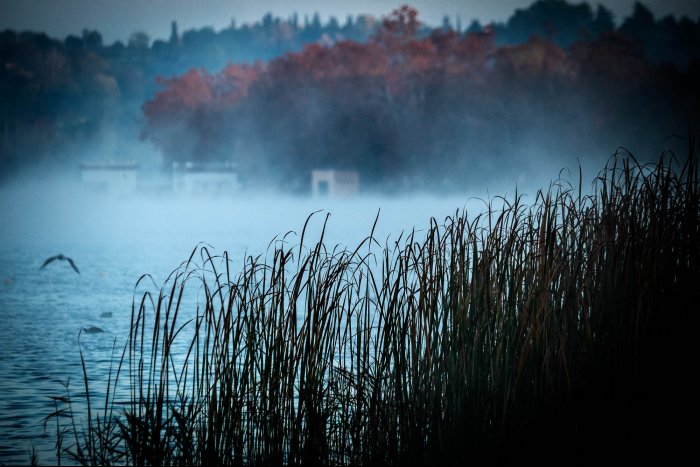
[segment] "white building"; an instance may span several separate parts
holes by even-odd
[[[230,163],[206,163],[184,162],[185,163],[173,162],[173,188],[175,192],[193,195],[220,195],[231,194],[237,191],[239,187],[238,174],[234,164]]]
[[[312,170],[311,177],[311,187],[313,196],[318,197],[337,197],[356,196],[359,192],[359,175],[357,171],[353,170],[318,170]]]
[[[134,193],[137,188],[137,174],[140,166],[134,162],[110,162],[108,163],[81,163],[80,166],[82,184],[91,190],[106,193],[122,195],[126,195]]]

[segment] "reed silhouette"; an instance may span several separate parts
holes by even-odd
[[[74,420],[62,433],[75,441],[57,453],[87,464],[190,465],[333,464],[340,465],[461,463],[472,460],[633,458],[680,454],[691,445],[689,431],[681,421],[690,403],[694,311],[699,301],[700,190],[695,145],[691,140],[688,159],[682,163],[667,153],[654,165],[641,165],[629,153],[616,155],[594,181],[593,194],[584,196],[582,187],[559,179],[525,205],[522,195],[493,201],[478,215],[460,211],[440,223],[433,218],[426,232],[411,231],[383,247],[372,234],[353,251],[329,247],[322,236],[307,246],[303,229],[299,246],[288,246],[287,238],[272,244],[268,256],[247,257],[239,273],[231,270],[227,253],[215,258],[207,246],[198,247],[157,293],[135,297],[130,335],[110,380],[101,411],[91,411],[87,372],[84,365],[89,428],[77,429]],[[120,378],[127,380],[131,398],[123,406],[114,403]],[[202,296],[197,310],[187,310],[183,297],[191,286]],[[65,423],[66,407],[46,418]],[[178,339],[185,339],[187,352],[174,354]]]

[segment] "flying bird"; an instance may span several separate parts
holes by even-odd
[[[41,269],[42,269],[55,260],[64,260],[68,261],[73,269],[76,273],[80,274],[79,270],[72,259],[63,255],[64,254],[60,254],[55,256],[54,256],[47,259],[46,260],[40,268]]]

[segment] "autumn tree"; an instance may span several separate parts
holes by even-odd
[[[221,151],[217,147],[218,143],[215,129],[221,122],[223,113],[236,105],[239,101],[247,96],[250,85],[254,82],[262,67],[230,64],[220,73],[213,75],[201,69],[192,69],[182,76],[174,78],[159,78],[159,82],[163,89],[157,93],[153,99],[144,105],[143,110],[146,117],[146,126],[141,136],[150,140],[162,149],[171,160],[190,160],[215,158]]]
[[[431,185],[450,188],[522,163],[532,150],[554,156],[572,150],[602,153],[595,142],[638,138],[639,129],[650,124],[648,114],[634,109],[660,81],[637,44],[619,33],[601,32],[564,47],[552,36],[536,35],[523,43],[499,46],[498,28],[491,25],[474,27],[463,34],[447,27],[429,31],[419,22],[417,11],[404,5],[382,20],[367,43],[345,40],[309,44],[300,51],[283,55],[260,67],[230,66],[217,74],[194,69],[177,78],[161,80],[162,89],[144,108],[148,120],[144,135],[163,149],[169,159],[205,159],[235,156],[250,177],[275,177],[278,185],[289,182],[301,187],[311,168],[323,167],[358,168],[366,185],[390,187]],[[559,1],[537,2],[542,11],[556,9],[602,31],[610,26],[609,11],[599,8],[594,15],[590,7],[564,8]],[[658,118],[670,121],[669,112],[655,101],[645,107],[657,110]],[[267,31],[275,31],[279,24],[271,18],[266,19]],[[592,131],[606,132],[607,139],[590,137]],[[685,110],[686,118],[697,118],[697,111]],[[664,91],[669,99],[679,99]],[[675,102],[666,108],[678,108]]]

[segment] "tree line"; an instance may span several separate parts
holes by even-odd
[[[161,82],[162,89],[143,106],[146,119],[143,136],[159,147],[168,160],[234,160],[252,183],[273,180],[277,186],[304,190],[311,169],[325,167],[359,169],[364,185],[384,190],[416,189],[458,189],[489,176],[523,176],[540,171],[543,165],[594,158],[597,165],[622,144],[655,158],[663,138],[697,125],[699,60],[690,60],[686,67],[649,59],[644,44],[627,33],[632,20],[578,40],[565,47],[552,35],[532,35],[524,43],[512,43],[499,36],[498,28],[486,27],[461,33],[450,27],[436,28],[425,34],[415,9],[405,6],[388,15],[366,42],[340,41],[332,45],[314,44],[261,65],[231,64],[216,74],[199,68]],[[563,6],[564,2],[542,1],[530,7]],[[591,21],[600,25],[601,8]]]
[[[430,28],[419,21],[417,11],[405,6],[380,21],[367,16],[321,22],[318,15],[280,19],[269,14],[253,25],[232,25],[218,32],[208,28],[180,32],[173,22],[170,39],[152,41],[145,32],[135,32],[126,43],[105,44],[97,30],[59,40],[40,33],[5,31],[0,34],[0,173],[7,175],[25,166],[69,164],[116,128],[128,139],[141,135],[159,148],[165,160],[234,158],[253,177],[270,175],[269,167],[285,168],[286,178],[299,185],[307,168],[318,165],[360,166],[370,180],[409,184],[428,168],[451,168],[450,173],[496,165],[517,144],[537,135],[537,125],[552,129],[551,120],[562,126],[558,137],[538,142],[556,153],[556,141],[593,138],[597,128],[618,139],[639,130],[651,119],[663,120],[663,130],[698,121],[690,99],[696,98],[700,21],[670,17],[657,19],[639,2],[617,28],[609,9],[557,0],[542,0],[515,12],[505,23],[484,25],[474,21],[466,27],[447,17],[440,28]],[[488,156],[474,157],[478,144]],[[586,138],[576,128],[590,132]]]

